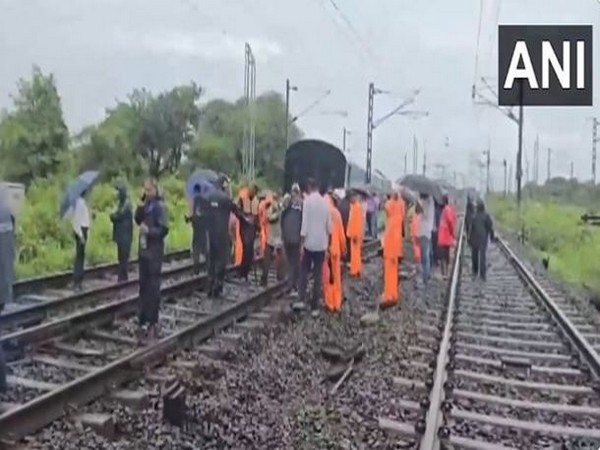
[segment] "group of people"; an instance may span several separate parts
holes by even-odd
[[[380,307],[394,306],[400,301],[399,268],[404,256],[403,243],[409,225],[415,261],[420,265],[424,284],[431,278],[432,266],[439,265],[442,276],[447,276],[451,249],[455,245],[456,215],[446,195],[440,204],[431,196],[421,194],[411,207],[411,218],[405,200],[395,191],[382,201],[375,195],[364,197],[352,190],[331,190],[322,196],[314,179],[307,179],[305,193],[297,183],[282,198],[276,193],[259,194],[256,185],[242,187],[235,199],[230,195],[228,178],[221,175],[208,195],[202,195],[199,186],[195,188],[187,218],[193,229],[192,250],[194,274],[199,274],[201,258],[208,262],[209,296],[218,297],[222,294],[226,268],[231,263],[237,266],[240,280],[247,282],[255,257],[263,257],[260,284],[267,285],[271,268],[275,264],[278,281],[287,278],[293,296],[306,305],[308,278],[312,277],[313,287],[307,306],[317,315],[322,296],[325,310],[339,312],[343,303],[342,271],[347,264],[349,277],[360,277],[362,273],[362,243],[367,236],[377,237],[379,233],[377,217],[381,211],[385,216],[385,229],[382,234],[383,288]],[[167,208],[154,178],[148,177],[144,182],[143,193],[134,212],[124,186],[116,186],[117,206],[110,218],[113,224],[113,239],[117,246],[119,283],[127,280],[134,225],[139,226],[139,338],[143,341],[156,338],[160,304],[160,280],[165,248],[165,239],[169,232]],[[471,248],[473,273],[485,279],[486,271],[485,255],[488,237],[493,237],[493,224],[481,200],[475,206],[469,198],[466,219],[466,227]],[[12,297],[15,249],[14,217],[5,205],[0,205],[0,243],[3,249],[0,261],[0,310]],[[91,222],[84,192],[73,205],[72,224],[76,246],[73,275],[75,289],[82,289],[86,245]],[[0,391],[6,388],[3,354],[0,347]]]

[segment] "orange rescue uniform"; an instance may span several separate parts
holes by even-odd
[[[415,262],[415,263],[420,264],[421,260],[421,255],[420,244],[418,235],[418,231],[420,220],[420,214],[413,210],[413,212],[410,226],[411,230],[411,237]]]
[[[235,251],[234,256],[234,264],[237,266],[241,264],[243,256],[243,245],[240,232],[240,227],[239,220],[237,220],[236,227]],[[242,187],[238,194],[238,200],[248,198],[248,187]]]
[[[355,200],[350,205],[349,217],[347,227],[346,234],[350,241],[351,250],[350,257],[350,276],[360,277],[362,270],[362,255],[361,250],[364,233],[364,219],[363,208],[360,202]]]
[[[382,297],[382,304],[389,306],[397,303],[399,299],[399,275],[398,270],[399,260],[403,255],[403,248],[402,231],[405,215],[405,209],[404,200],[397,198],[391,198],[386,203],[384,209],[386,216],[386,224],[383,241],[384,291]]]
[[[346,242],[342,218],[340,213],[334,205],[331,198],[327,196],[331,218],[331,238],[327,257],[324,262],[323,267],[323,291],[326,309],[332,312],[336,312],[341,310],[343,293],[342,286],[341,261],[343,255],[346,251]]]
[[[268,222],[266,212],[267,208],[266,207],[267,204],[273,201],[273,197],[272,194],[268,194],[264,199],[260,201],[258,208],[258,218],[260,229],[260,257],[264,256],[265,249],[267,244],[269,223]]]

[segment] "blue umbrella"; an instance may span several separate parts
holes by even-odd
[[[64,217],[68,210],[74,205],[76,200],[80,197],[82,193],[90,188],[99,175],[99,171],[86,171],[78,176],[68,187],[60,206],[60,213],[61,217]]]
[[[215,183],[219,180],[219,175],[215,172],[209,169],[198,169],[191,174],[186,183],[186,193],[189,198],[195,197],[194,188],[197,184],[200,188],[200,193],[204,198],[215,189]]]

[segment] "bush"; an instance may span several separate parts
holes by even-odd
[[[586,210],[582,207],[559,204],[551,202],[543,202],[527,201],[522,204],[522,218],[528,243],[539,256],[544,255],[550,256],[550,270],[561,278],[569,282],[587,285],[600,292],[600,261],[597,257],[600,246],[600,229],[581,224],[580,217]],[[489,199],[489,207],[495,221],[502,227],[515,231],[520,229],[518,217],[518,213],[514,199],[493,197]]]
[[[67,183],[67,179],[55,178],[37,180],[29,187],[21,216],[17,219],[17,242],[18,247],[16,267],[17,278],[26,278],[71,269],[75,247],[70,219],[59,220],[59,206]],[[116,207],[116,192],[112,183],[103,183],[95,186],[91,192],[88,202],[93,219],[86,251],[86,265],[93,265],[116,260],[116,247],[112,241],[112,224],[109,217]],[[168,209],[170,230],[166,240],[167,251],[187,248],[191,242],[191,229],[184,219],[187,209],[183,181],[172,177],[162,180],[160,184]],[[141,187],[129,187],[129,196],[134,209],[138,202]],[[134,227],[134,241],[132,251],[132,257],[137,254],[137,227]]]

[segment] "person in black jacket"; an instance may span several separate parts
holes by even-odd
[[[486,253],[488,242],[491,238],[492,242],[495,238],[492,219],[485,210],[485,204],[480,198],[477,202],[476,211],[473,216],[470,227],[469,242],[471,248],[472,266],[472,272],[474,277],[479,275],[482,280],[486,281],[486,271],[487,267],[486,258]]]
[[[201,255],[206,260],[207,250],[207,219],[204,212],[206,209],[205,200],[201,194],[201,187],[197,183],[194,187],[194,197],[192,201],[192,209],[189,216],[185,217],[187,222],[191,222],[193,235],[192,240],[193,273],[197,275],[201,272],[200,259]]]
[[[469,239],[472,219],[475,212],[475,209],[473,201],[471,196],[469,194],[467,197],[467,201],[465,217],[465,228],[467,239]]]
[[[231,243],[229,229],[230,214],[233,212],[240,220],[244,220],[244,216],[234,204],[228,193],[228,181],[225,176],[221,176],[217,182],[217,189],[211,192],[208,197],[207,201],[203,203],[204,211],[208,232],[209,257],[208,256],[209,297],[218,297],[222,294],[223,286],[227,263],[229,256]]]
[[[117,209],[110,217],[113,224],[113,241],[117,244],[118,264],[118,282],[128,281],[128,265],[132,243],[133,229],[133,217],[131,205],[128,199],[126,187],[124,185],[117,186],[118,205]]]
[[[144,335],[153,341],[157,336],[156,328],[159,316],[161,277],[162,264],[164,256],[164,240],[168,233],[168,219],[167,210],[163,200],[159,195],[156,180],[149,176],[144,183],[144,193],[135,213],[135,222],[140,226],[139,241],[139,312],[140,338]]]
[[[300,273],[300,247],[301,241],[302,211],[303,200],[299,185],[295,184],[292,188],[291,196],[283,201],[283,210],[281,214],[281,236],[288,268],[288,276],[293,295],[297,295],[298,291],[298,284]]]

